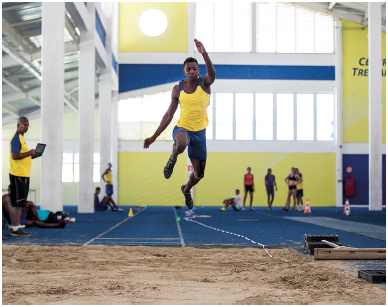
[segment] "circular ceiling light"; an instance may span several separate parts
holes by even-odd
[[[142,32],[148,36],[158,36],[160,35],[166,30],[167,26],[167,18],[165,14],[159,10],[155,9],[151,9],[146,11],[141,15],[139,22],[139,25]]]

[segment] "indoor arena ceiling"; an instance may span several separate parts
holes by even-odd
[[[26,116],[30,118],[40,117],[41,89],[41,41],[42,3],[32,2],[2,2],[2,119],[3,125],[13,123],[20,116]],[[65,71],[65,93],[64,98],[65,110],[78,110],[78,87],[79,31],[70,13],[66,10],[65,27],[64,31],[65,51],[64,67]],[[291,4],[307,8],[319,12],[367,26],[368,22],[368,2],[289,2]],[[386,19],[386,4],[382,1],[382,28],[385,33]],[[97,77],[100,69],[96,64],[96,71]],[[66,2],[67,10],[72,2]],[[98,95],[98,87],[96,87],[96,98]]]

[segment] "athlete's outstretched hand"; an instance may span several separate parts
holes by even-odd
[[[151,137],[144,140],[144,149],[148,149],[151,144],[156,140]]]
[[[198,52],[202,54],[205,53],[206,53],[206,51],[202,43],[196,39],[194,39],[197,49]]]

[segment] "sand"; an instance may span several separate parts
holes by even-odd
[[[271,258],[262,248],[207,248],[183,247],[119,246],[72,246],[2,245],[2,304],[29,304],[48,305],[63,304],[102,304],[111,305],[120,304],[173,305],[252,304],[256,305],[303,304],[371,304],[378,305],[386,304],[386,292],[365,280],[356,278],[337,269],[325,261],[318,261],[287,248],[281,249],[268,249],[269,254],[282,259]],[[281,259],[291,261],[287,263]]]

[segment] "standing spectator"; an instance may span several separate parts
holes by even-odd
[[[267,194],[267,201],[269,210],[272,210],[272,205],[274,197],[274,188],[275,186],[277,192],[277,187],[274,174],[273,176],[272,173],[272,171],[270,167],[267,171],[267,175],[265,177],[265,186]],[[271,200],[270,198],[271,195]]]
[[[295,174],[295,170],[293,166],[291,169],[291,173],[285,178],[285,181],[288,186],[288,191],[286,203],[283,209],[282,207],[283,212],[284,211],[289,211],[291,194],[293,197],[293,209],[295,212],[296,208],[296,189],[297,191],[296,185],[302,180]]]
[[[235,195],[231,197],[224,200],[223,202],[225,206],[220,209],[220,211],[226,211],[226,209],[229,205],[234,209],[232,210],[239,211],[242,207],[242,199],[240,195],[239,194],[240,192],[237,188],[235,191]]]
[[[112,169],[112,164],[110,163],[108,163],[108,167],[104,172],[101,177],[105,181],[106,185],[106,202],[112,204],[113,206],[112,210],[116,212],[118,208],[114,201],[112,197],[113,193],[113,187],[112,172],[111,167]]]
[[[296,197],[297,199],[297,211],[302,211],[304,210],[303,203],[303,186],[302,173],[300,173],[298,168],[295,168],[295,174],[301,178],[301,182],[300,180],[299,182],[296,187],[297,187]]]
[[[10,192],[11,206],[13,207],[11,219],[10,236],[29,236],[30,234],[22,230],[20,226],[20,221],[21,209],[26,206],[28,193],[29,193],[31,162],[31,158],[35,153],[35,149],[29,150],[23,135],[28,132],[29,122],[26,117],[20,117],[17,122],[17,130],[11,138],[9,147],[10,149],[10,168],[9,172],[10,180]]]
[[[251,167],[249,167],[247,168],[247,172],[244,176],[244,193],[243,206],[242,210],[245,210],[245,204],[248,193],[249,191],[250,197],[250,211],[254,210],[252,207],[253,198],[254,186],[254,177],[252,173],[251,175]]]

